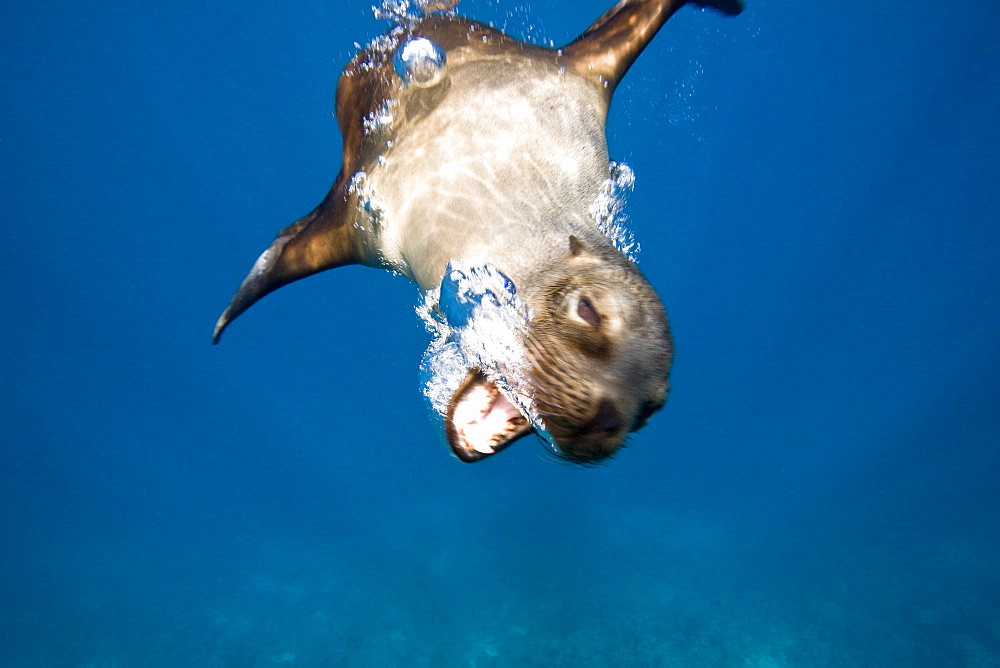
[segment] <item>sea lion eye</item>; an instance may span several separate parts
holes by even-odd
[[[581,297],[578,302],[577,307],[577,315],[583,320],[595,328],[600,326],[601,322],[601,317],[587,298]]]

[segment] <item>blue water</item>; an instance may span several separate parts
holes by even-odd
[[[686,8],[671,21],[637,62],[616,97],[609,126],[611,153],[637,174],[627,213],[641,248],[640,265],[664,298],[674,328],[676,357],[669,403],[611,464],[589,469],[556,464],[530,439],[474,466],[453,459],[420,392],[418,363],[429,338],[413,311],[418,291],[404,279],[364,268],[342,268],[281,289],[240,318],[217,348],[209,344],[213,323],[249,266],[277,230],[310,210],[324,196],[339,167],[340,139],[332,113],[336,77],[356,48],[382,30],[366,2],[6,3],[0,9],[0,418],[0,664],[7,666],[315,666],[342,665],[1000,666],[1000,94],[1000,7],[994,1],[828,3],[757,0],[736,20]],[[569,41],[610,5],[610,1],[462,0],[461,11],[542,43]]]

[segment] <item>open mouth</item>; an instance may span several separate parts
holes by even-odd
[[[529,421],[479,369],[472,369],[452,398],[446,414],[445,427],[448,441],[454,454],[463,462],[474,462],[501,451],[516,440],[531,433],[533,429]]]

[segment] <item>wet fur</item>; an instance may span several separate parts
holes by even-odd
[[[217,342],[228,324],[263,296],[288,283],[348,263],[388,268],[414,279],[425,291],[437,287],[449,261],[458,259],[472,266],[491,264],[512,279],[535,316],[522,334],[533,375],[536,407],[561,456],[570,461],[593,462],[608,457],[665,402],[673,350],[666,315],[658,296],[636,267],[599,230],[589,209],[609,174],[604,125],[612,93],[634,59],[685,0],[620,0],[575,41],[558,50],[525,44],[483,24],[450,15],[433,15],[394,30],[357,55],[345,69],[337,88],[337,116],[343,139],[343,165],[330,192],[313,211],[284,230],[258,259],[216,324],[212,342]],[[447,54],[448,74],[433,88],[404,87],[392,64],[394,49],[415,36],[429,38]],[[743,10],[740,0],[692,0],[732,15]],[[398,112],[390,127],[372,127],[371,119],[391,101]],[[498,138],[518,148],[507,160],[491,161],[484,154],[494,149]],[[357,179],[362,172],[381,202],[366,201]],[[462,399],[460,387],[452,402]]]

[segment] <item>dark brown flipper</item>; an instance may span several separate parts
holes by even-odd
[[[728,15],[736,15],[744,10],[743,0],[622,0],[603,15],[577,39],[562,49],[562,53],[576,71],[585,76],[594,77],[599,84],[607,86],[609,98],[615,87],[638,56],[668,19],[681,7],[689,2],[701,7],[709,7]]]
[[[360,262],[362,251],[353,224],[356,208],[356,196],[348,193],[344,179],[340,178],[323,202],[314,211],[290,226],[280,231],[274,242],[257,260],[215,326],[212,343],[217,343],[222,333],[229,323],[265,295],[291,282],[327,269]]]
[[[379,108],[387,98],[392,87],[391,66],[385,55],[362,52],[348,65],[339,81],[337,91],[337,116],[343,139],[343,164],[340,174],[323,202],[304,218],[280,231],[272,244],[258,259],[216,324],[212,343],[217,343],[223,331],[232,321],[265,295],[289,283],[322,271],[350,264],[378,264],[378,257],[365,247],[354,225],[358,208],[357,194],[350,188],[351,180],[374,149],[365,132],[364,119]]]

